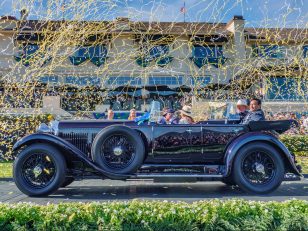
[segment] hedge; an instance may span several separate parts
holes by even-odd
[[[31,116],[27,115],[18,115],[20,116],[12,115],[0,115],[0,130],[1,128],[0,137],[0,159],[13,159],[11,150],[14,144],[17,140],[24,136],[35,132],[40,123],[47,123],[53,117],[49,114],[44,114],[40,115],[35,115]]]
[[[0,230],[182,230],[285,230],[308,230],[308,201],[293,200],[282,202],[263,202],[236,200],[220,201],[222,200],[201,201],[190,204],[184,202],[140,201],[134,200],[129,202],[80,203],[70,203],[39,205],[29,203],[7,204],[0,204]]]
[[[308,135],[282,135],[281,134],[280,139],[286,146],[289,150],[290,152],[295,153],[298,155],[305,156],[307,156],[308,158]]]

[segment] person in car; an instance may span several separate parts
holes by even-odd
[[[261,108],[261,100],[257,98],[252,98],[250,101],[250,110],[243,120],[242,122],[243,124],[247,124],[251,121],[260,121],[265,120],[265,116],[264,113]]]
[[[135,109],[131,109],[130,112],[128,119],[129,120],[135,120],[136,118],[136,110]]]
[[[109,109],[107,113],[107,120],[113,120],[114,118],[114,113],[112,109]]]
[[[179,122],[175,120],[174,115],[174,110],[167,107],[163,109],[163,117],[157,122],[160,124],[176,124]]]
[[[243,120],[248,113],[249,112],[248,110],[249,106],[247,105],[249,105],[248,100],[244,99],[240,99],[240,101],[239,99],[236,105],[238,114],[240,118],[240,121],[244,121]]]
[[[186,105],[185,104],[181,110],[180,109],[181,114],[181,118],[179,122],[179,124],[193,124],[194,122],[192,110],[190,106]]]

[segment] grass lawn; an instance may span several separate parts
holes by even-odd
[[[308,174],[308,158],[307,156],[305,157],[297,157],[298,165],[299,163],[302,167],[302,173],[304,174]]]
[[[0,162],[0,178],[8,178],[12,177],[12,162]],[[297,158],[298,164],[300,164],[302,167],[303,174],[308,174],[308,157],[302,157],[298,156]]]
[[[12,162],[0,162],[0,178],[8,178],[12,177]]]

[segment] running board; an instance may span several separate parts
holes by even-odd
[[[223,178],[223,175],[219,175],[201,174],[188,174],[182,173],[184,174],[178,173],[180,174],[168,173],[156,173],[158,174],[152,173],[138,173],[134,175],[133,174],[132,178],[167,178],[165,177],[174,178],[181,178],[179,177],[186,178]]]

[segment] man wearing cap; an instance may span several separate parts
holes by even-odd
[[[248,113],[248,100],[244,99],[240,99],[240,101],[239,99],[236,105],[237,107],[238,114],[240,117],[240,122],[242,122],[245,117]]]
[[[191,107],[187,105],[184,105],[182,109],[181,111],[180,109],[181,115],[181,120],[180,118],[179,124],[192,124],[194,123],[194,119],[192,117],[193,115]]]
[[[173,116],[174,114],[174,110],[173,110],[169,108],[164,108],[163,111],[163,116],[159,121],[158,123],[161,124],[177,124],[177,122],[174,118]]]

